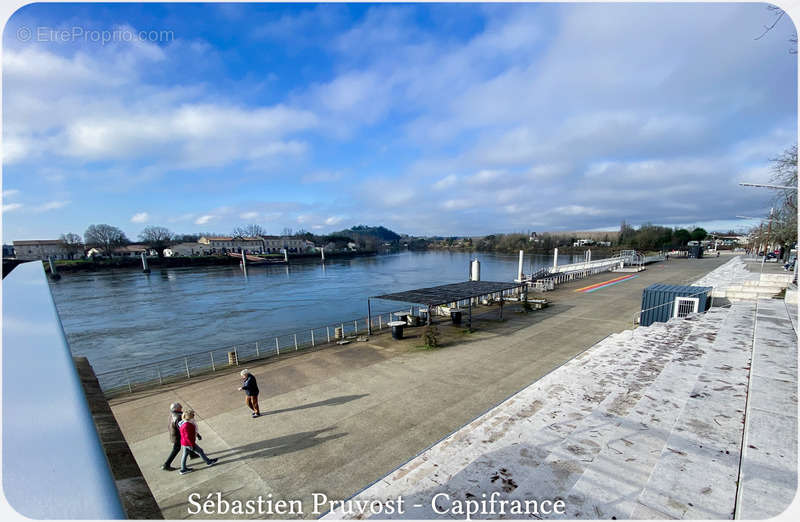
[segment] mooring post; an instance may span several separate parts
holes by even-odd
[[[286,248],[284,248],[284,260],[287,264],[288,262],[288,249]]]
[[[523,266],[524,252],[525,251],[521,250],[519,251],[518,272],[517,279],[518,281],[522,281],[523,275]]]
[[[371,335],[371,325],[372,327],[371,318],[371,313],[370,300],[368,297],[368,310],[367,327],[367,331],[368,335]]]
[[[278,337],[275,337],[275,341],[276,349],[277,354],[280,355],[279,344]]]
[[[325,246],[321,247],[321,259],[323,263],[325,260],[324,247]]]
[[[146,253],[145,252],[141,252],[141,257],[143,269],[143,273],[150,273],[150,269],[149,269],[146,257]]]
[[[297,334],[294,334],[294,342],[295,350],[297,351],[298,349]]]
[[[50,275],[51,279],[56,280],[60,279],[60,274],[58,274],[55,264],[53,260],[52,256],[48,256],[48,261],[50,269]]]
[[[553,267],[553,269],[556,269],[558,265],[558,258],[557,260],[558,254],[558,248],[554,248]]]

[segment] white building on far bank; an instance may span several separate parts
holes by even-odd
[[[70,253],[65,243],[60,240],[21,240],[12,242],[17,259],[24,260],[45,260],[51,257],[54,259],[70,259]]]

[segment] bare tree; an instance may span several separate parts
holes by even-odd
[[[75,256],[78,255],[82,256],[84,251],[84,246],[82,238],[77,234],[73,233],[61,234],[60,240],[64,243],[65,248],[69,255],[70,259],[74,259]]]
[[[773,5],[766,5],[767,9],[774,12],[775,17],[774,21],[769,25],[765,25],[761,34],[753,40],[759,40],[762,38],[775,28],[779,21],[783,18],[786,13],[778,7]],[[797,34],[795,31],[789,39],[789,41],[792,45],[789,50],[789,53],[793,54],[797,54]]]
[[[159,257],[163,257],[164,249],[172,244],[175,236],[169,229],[159,226],[146,226],[139,235],[140,241],[153,249],[157,250]]]
[[[784,251],[784,257],[788,257],[788,251],[797,241],[797,206],[798,166],[797,145],[794,145],[772,160],[772,174],[771,181],[779,186],[792,187],[791,189],[784,189],[777,193],[774,199],[774,210],[772,216],[772,226],[769,240],[781,244]]]
[[[250,224],[246,225],[238,226],[233,230],[233,237],[258,237],[266,235],[264,229],[260,225],[256,224]]]
[[[122,230],[116,227],[106,224],[93,224],[88,227],[84,234],[84,239],[87,246],[100,248],[104,255],[110,256],[114,248],[127,244],[129,241]]]

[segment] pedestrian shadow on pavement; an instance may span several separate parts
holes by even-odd
[[[339,405],[368,396],[370,394],[362,394],[360,395],[349,395],[332,398],[325,400],[307,404],[273,411],[263,412],[260,416],[273,415],[293,411],[324,406],[332,406]]]
[[[335,433],[322,435],[336,429],[336,425],[324,429],[302,432],[247,444],[240,446],[213,452],[208,452],[209,457],[221,459],[218,465],[222,465],[246,459],[273,457],[306,449],[328,441],[346,436],[349,433]]]

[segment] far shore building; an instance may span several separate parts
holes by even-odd
[[[240,253],[243,251],[254,254],[259,254],[264,253],[264,244],[262,239],[257,237],[242,237],[220,236],[203,236],[197,242],[209,250],[211,254],[220,254],[230,252]]]
[[[146,246],[133,244],[134,245],[127,245],[113,249],[112,252],[112,257],[140,257],[143,252],[147,256],[154,256],[159,255],[157,251]]]
[[[51,257],[55,260],[64,260],[74,257],[74,253],[70,251],[62,240],[24,240],[17,241],[13,241],[14,251],[18,260],[45,260]]]
[[[219,236],[203,236],[197,242],[205,246],[211,255],[230,252],[239,253],[243,251],[254,254],[280,253],[285,249],[290,253],[301,253],[313,248],[313,244],[302,238],[277,236],[243,237]]]
[[[209,255],[212,253],[209,245],[198,242],[183,242],[172,245],[169,247],[164,249],[164,257],[179,257],[196,256]]]

